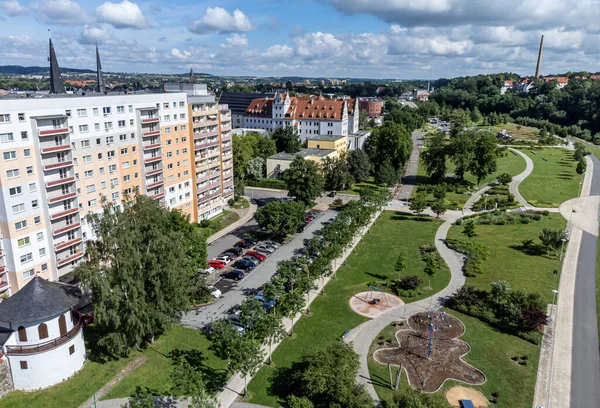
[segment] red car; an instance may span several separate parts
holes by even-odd
[[[266,259],[266,256],[263,254],[256,251],[248,251],[244,254],[247,256],[250,256],[255,258],[262,262],[263,261]]]
[[[311,222],[315,219],[314,218],[312,215],[306,215],[306,221]]]
[[[221,269],[225,268],[226,264],[224,261],[214,259],[208,262],[208,266],[212,267],[216,269]]]

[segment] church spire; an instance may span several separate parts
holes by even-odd
[[[101,63],[98,46],[96,42],[96,48],[97,70],[97,78],[98,92],[103,95],[106,91],[105,90],[105,86],[103,76]]]
[[[62,79],[60,70],[51,38],[49,41],[49,46],[50,78],[50,94],[61,94],[66,93]]]
[[[193,72],[193,68],[190,68],[189,81],[189,83],[195,83],[195,77]]]

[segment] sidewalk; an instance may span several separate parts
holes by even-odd
[[[257,205],[252,203],[248,197],[245,197],[251,205],[247,208],[243,209],[231,209],[231,211],[239,214],[241,219],[224,228],[207,238],[207,245],[232,232],[240,226],[248,222],[254,215],[257,209]]]

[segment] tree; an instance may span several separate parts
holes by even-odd
[[[512,181],[512,177],[510,174],[506,173],[501,173],[497,178],[498,182],[502,185],[507,185],[511,183]]]
[[[397,170],[393,166],[389,158],[386,158],[379,168],[376,172],[375,177],[375,181],[378,185],[382,185],[390,187],[394,186],[398,183],[399,179],[399,175]]]
[[[447,188],[445,184],[439,184],[434,186],[433,191],[433,195],[435,199],[439,200],[443,200],[446,196],[447,192]]]
[[[364,130],[368,127],[369,119],[369,113],[366,109],[361,109],[359,113],[359,128],[360,130]]]
[[[232,360],[235,356],[236,350],[242,341],[242,337],[240,336],[238,331],[230,320],[226,318],[221,318],[213,322],[210,337],[212,345],[212,348],[217,356],[228,361],[228,371],[235,370]]]
[[[323,170],[325,182],[325,188],[328,190],[342,190],[351,187],[354,181],[349,171],[349,166],[345,160],[338,158],[332,158],[326,157],[323,162]]]
[[[425,195],[419,192],[417,192],[417,194],[412,198],[411,199],[409,205],[409,209],[419,215],[427,208],[427,201]]]
[[[257,146],[257,152],[259,156],[265,160],[269,157],[277,153],[277,149],[275,141],[270,137],[263,136],[259,135]]]
[[[429,256],[431,257],[426,258],[425,263],[424,272],[430,276],[433,276],[437,271],[437,265],[438,267],[436,260],[433,256]]]
[[[451,124],[450,129],[450,133],[451,137],[455,137],[461,132],[463,132],[465,128],[469,123],[471,119],[471,115],[467,110],[459,109],[455,109],[451,114],[450,120]]]
[[[469,169],[471,173],[477,177],[477,183],[479,184],[486,177],[496,171],[497,165],[497,159],[500,154],[500,150],[497,144],[496,139],[493,134],[486,132],[480,132],[475,142],[473,150],[473,158]]]
[[[355,181],[359,183],[367,180],[369,176],[371,168],[371,164],[368,156],[363,150],[358,149],[352,150],[347,154],[346,158],[348,165],[348,169]]]
[[[265,161],[262,157],[255,157],[248,162],[246,168],[246,174],[249,178],[254,180],[258,180],[264,177]]]
[[[297,201],[288,201],[284,202],[278,201],[272,201],[257,210],[255,214],[255,218],[259,226],[268,230],[282,237],[296,233],[299,227],[303,225],[305,221],[304,204]]]
[[[584,174],[587,168],[587,164],[584,158],[582,158],[578,163],[576,169],[577,174]]]
[[[285,336],[286,332],[282,322],[280,318],[274,313],[268,313],[263,320],[263,324],[265,328],[265,339],[269,346],[269,364],[273,363],[272,362],[272,345],[282,340]]]
[[[406,268],[406,264],[404,254],[403,252],[400,252],[397,258],[397,260],[394,266],[394,270],[399,273],[399,279],[401,275],[401,274],[405,269]]]
[[[561,229],[545,228],[539,233],[538,237],[545,248],[546,252],[554,251],[556,253],[561,248],[562,244],[562,240],[566,238],[565,232]]]
[[[255,138],[239,135],[233,135],[232,140],[232,151],[234,171],[234,176],[240,179],[244,179],[248,163],[254,156],[255,144]]]
[[[297,156],[292,162],[287,170],[284,171],[283,178],[286,183],[289,196],[294,197],[305,204],[308,205],[323,192],[324,184],[324,179],[315,162],[303,159],[302,157]]]
[[[433,180],[438,181],[444,177],[446,172],[446,163],[447,149],[445,139],[445,134],[441,132],[438,132],[426,142],[425,148],[421,153],[421,160],[427,173]]]
[[[448,148],[450,160],[455,166],[454,174],[460,181],[464,180],[464,175],[468,170],[473,159],[473,152],[474,142],[477,138],[478,132],[474,131],[464,131],[459,133],[454,137],[451,140]]]
[[[392,192],[387,188],[371,188],[370,187],[359,189],[360,201],[363,205],[374,206],[378,210],[380,210],[392,200]]]
[[[319,351],[315,354],[306,358],[306,368],[295,375],[300,384],[300,395],[308,398],[317,407],[330,407],[363,408],[373,406],[373,401],[362,385],[357,384],[356,377],[360,365],[357,354],[353,351],[351,346],[342,341],[338,341],[324,350]]]
[[[382,126],[375,129],[365,143],[365,151],[369,157],[370,161],[374,166],[376,173],[387,158],[389,159],[392,166],[397,170],[401,169],[409,159],[412,151],[412,143],[411,134],[405,126],[390,122],[385,122]]]
[[[294,126],[287,126],[285,127],[276,129],[273,133],[271,137],[274,141],[276,146],[277,152],[295,153],[301,150],[302,144],[300,136],[298,132]]]
[[[482,114],[476,106],[471,112],[471,122],[478,124],[483,118]]]
[[[286,400],[287,406],[289,408],[314,408],[314,404],[306,397],[298,397],[294,395],[289,395]]]
[[[170,395],[179,397],[184,396],[193,396],[202,394],[205,390],[201,372],[196,368],[191,366],[187,359],[183,356],[179,356],[174,359],[174,365],[170,375],[171,384]]]
[[[240,371],[244,378],[244,396],[247,396],[247,377],[255,374],[263,363],[264,359],[264,353],[261,348],[261,344],[256,340],[245,337],[241,337],[243,338],[235,352],[232,360],[234,368]]]
[[[432,211],[436,214],[438,218],[446,212],[447,208],[447,206],[444,199],[436,199],[431,205],[431,207]]]
[[[475,224],[473,220],[468,220],[463,224],[463,228],[462,233],[464,235],[470,240],[475,237],[477,236],[475,229]]]
[[[91,214],[86,218],[91,229],[97,232],[97,239],[86,242],[86,262],[79,264],[73,273],[92,294],[96,325],[106,334],[97,342],[110,356],[127,356],[129,348],[141,346],[169,328],[180,319],[182,312],[190,307],[188,292],[191,280],[201,264],[198,258],[190,259],[188,252],[202,251],[202,246],[196,247],[201,241],[195,233],[188,237],[190,230],[181,228],[177,216],[160,207],[159,203],[146,196],[138,195],[132,198],[127,198],[121,207],[105,201],[101,213]]]
[[[294,291],[293,286],[295,282],[292,278],[291,285],[291,290],[286,292],[280,297],[279,302],[279,309],[284,317],[290,318],[292,321],[292,326],[291,330],[290,335],[293,335],[294,318],[297,314],[303,310],[305,303],[302,289]]]

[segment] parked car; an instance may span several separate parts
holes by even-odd
[[[307,215],[307,216],[311,216],[311,217],[315,218],[317,217],[316,213],[315,213],[311,211],[312,212],[308,212]]]
[[[247,251],[245,255],[248,256],[254,257],[255,258],[262,262],[262,261],[266,260],[266,255],[263,254],[256,251]]]
[[[236,268],[244,270],[249,271],[253,270],[255,268],[255,264],[252,262],[245,260],[239,260],[235,262],[233,266]]]
[[[252,243],[250,244],[255,245],[259,242],[257,240],[249,236],[244,236],[242,239],[247,242]]]
[[[226,264],[224,261],[216,259],[214,259],[208,262],[208,266],[212,267],[216,269],[221,269],[225,268]]]
[[[290,197],[283,197],[279,198],[279,201],[283,202],[287,202],[294,201],[294,198]]]
[[[269,254],[275,252],[275,248],[271,247],[272,246],[262,245],[263,244],[256,246],[256,250],[261,252],[265,252]]]
[[[222,274],[221,277],[230,279],[238,281],[244,278],[245,277],[245,273],[244,275],[243,271],[239,270],[236,269]]]
[[[244,253],[244,249],[240,247],[233,247],[235,248],[231,248],[226,251],[225,254],[229,253],[233,253],[235,256],[233,257],[242,256]]]
[[[235,253],[231,252],[228,251],[221,254],[220,257],[227,257],[231,259],[232,260],[236,258],[237,257]]]
[[[249,241],[243,239],[239,241],[234,244],[235,247],[244,248],[248,249],[255,245],[255,244]]]
[[[214,267],[209,267],[204,269],[200,268],[198,269],[198,273],[200,274],[209,275],[216,270],[215,269]]]
[[[331,191],[328,195],[328,197],[335,197],[336,195],[336,191]]]
[[[310,215],[307,214],[305,218],[306,221],[311,222],[314,220],[314,217]]]
[[[260,261],[257,259],[251,256],[245,256],[240,259],[243,260],[249,261],[251,262],[256,266],[258,265]]]
[[[232,261],[231,257],[227,256],[228,255],[223,255],[214,259],[222,261],[226,264],[230,263]]]
[[[221,297],[222,293],[219,289],[213,286],[208,286],[208,290],[209,290],[211,296],[218,299],[219,298]]]
[[[262,244],[265,245],[270,246],[276,248],[276,249],[280,247],[280,244],[276,242],[270,240],[266,240],[265,242],[264,240]]]
[[[275,305],[275,301],[267,298],[261,295],[256,295],[255,298],[259,300],[263,303],[263,306],[267,311],[272,309]]]

